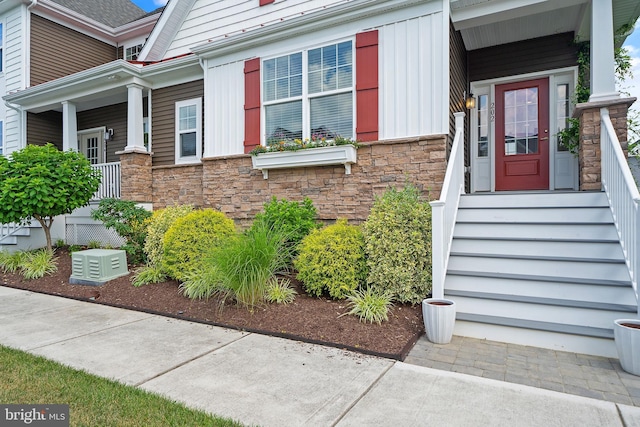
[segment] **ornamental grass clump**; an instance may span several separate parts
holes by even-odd
[[[284,278],[279,278],[273,277],[267,282],[266,297],[267,302],[281,304],[285,305],[293,302],[297,294],[296,290],[292,288],[290,279]]]
[[[288,255],[283,236],[275,230],[262,226],[257,226],[250,229],[245,232],[227,240],[211,251],[200,274],[194,275],[182,285],[183,293],[192,298],[206,298],[215,295],[220,297],[222,304],[229,299],[251,310],[265,301],[265,297],[269,282],[279,273],[286,271]]]
[[[391,295],[395,302],[418,304],[431,291],[431,208],[428,202],[421,200],[419,189],[409,183],[401,191],[391,187],[380,197],[376,198],[370,214],[363,226],[363,232],[369,270],[367,283],[374,290]]]
[[[388,315],[389,309],[393,306],[391,294],[385,293],[381,293],[368,286],[366,290],[356,290],[353,294],[348,296],[348,306],[352,309],[346,314],[358,316],[360,321],[380,324],[384,321],[388,321]]]
[[[38,279],[57,271],[57,266],[54,257],[54,251],[47,249],[41,249],[36,251],[25,253],[27,254],[23,261],[21,268],[24,279]]]
[[[195,210],[184,217],[178,218],[165,234],[163,241],[162,269],[168,276],[180,281],[184,281],[192,274],[201,270],[204,264],[204,260],[209,253],[220,245],[227,239],[232,237],[236,234],[235,223],[221,212],[210,209]]]
[[[320,296],[327,292],[333,299],[344,299],[360,286],[366,280],[367,274],[362,233],[358,226],[347,225],[347,219],[339,219],[335,224],[313,231],[301,242],[299,254],[294,263],[298,273],[298,279],[302,281],[306,292],[315,296]]]

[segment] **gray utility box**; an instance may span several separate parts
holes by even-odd
[[[102,285],[108,281],[128,274],[128,272],[125,250],[89,249],[91,250],[80,251],[72,253],[72,273],[69,280],[70,284],[75,284],[99,286]]]

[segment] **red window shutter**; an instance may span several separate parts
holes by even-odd
[[[378,31],[375,30],[356,34],[356,133],[358,141],[374,141],[378,139]]]
[[[244,106],[245,114],[245,130],[244,151],[247,153],[260,144],[260,89],[261,85],[260,78],[260,58],[255,58],[245,62],[244,72],[245,76],[245,102]]]
[[[260,0],[260,6],[262,6],[273,3],[276,1],[274,0]]]

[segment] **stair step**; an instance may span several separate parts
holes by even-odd
[[[600,192],[555,192],[551,193],[534,193],[506,194],[502,193],[496,194],[483,194],[463,195],[460,200],[460,208],[489,208],[500,207],[511,208],[516,207],[520,208],[530,206],[543,208],[572,206],[577,207],[609,207],[605,192]]]
[[[619,242],[615,228],[610,225],[602,224],[547,224],[535,226],[536,225],[486,223],[482,224],[472,223],[456,223],[454,230],[454,238],[510,239],[525,240],[589,241],[598,242]]]
[[[446,294],[450,296],[456,296],[507,301],[513,301],[574,307],[591,308],[605,310],[623,311],[631,313],[635,313],[637,309],[635,295],[631,286],[627,287],[603,285],[589,285],[548,281],[526,281],[504,278],[475,277],[452,275],[447,275],[445,283]]]
[[[604,243],[583,242],[547,241],[507,240],[490,240],[455,238],[452,243],[451,255],[462,256],[485,256],[507,258],[545,259],[584,261],[611,262],[624,263],[624,256],[620,244],[616,242]]]
[[[561,208],[520,208],[498,209],[469,208],[459,209],[457,217],[457,223],[500,223],[543,224],[573,223],[576,224],[611,224],[613,220],[610,210],[602,207],[574,208],[563,207]]]
[[[613,311],[585,308],[535,304],[522,302],[491,300],[482,300],[461,296],[449,297],[456,302],[456,318],[511,326],[545,330],[564,333],[604,337],[613,337],[613,323],[615,319],[622,318],[630,314],[625,311]]]
[[[535,280],[593,284],[607,284],[621,286],[630,286],[629,274],[625,264],[593,262],[589,263],[570,261],[531,260],[460,256],[450,256],[447,274],[453,274],[473,276],[505,278],[516,278],[524,280]]]
[[[16,236],[8,236],[3,239],[0,239],[0,248],[1,246],[10,245],[16,245],[18,240]]]

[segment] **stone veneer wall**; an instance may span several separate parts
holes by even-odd
[[[332,166],[270,170],[268,180],[263,179],[261,171],[252,169],[251,156],[243,155],[203,159],[202,165],[188,166],[165,166],[153,167],[153,205],[155,209],[175,204],[191,203],[197,206],[210,207],[220,210],[241,223],[251,219],[262,210],[264,204],[274,196],[291,200],[302,200],[306,195],[312,199],[321,220],[334,220],[342,217],[357,222],[363,221],[368,215],[376,195],[380,194],[390,185],[401,187],[407,179],[420,188],[425,196],[432,200],[438,199],[446,168],[446,136],[433,136],[393,141],[376,142],[364,144],[358,151],[357,164],[352,165],[352,174],[346,175],[343,166]]]
[[[580,176],[579,175],[580,191],[601,191],[601,183],[600,122],[600,108],[607,106],[612,123],[625,154],[627,153],[627,110],[636,98],[632,99],[624,99],[595,103],[585,103],[577,106],[577,115],[581,118],[579,151],[578,152]]]
[[[120,156],[121,168],[121,198],[124,200],[130,200],[141,203],[148,203],[152,202],[152,184],[153,180],[151,171],[152,165],[151,155],[149,153],[135,152],[118,152],[115,154]]]

